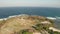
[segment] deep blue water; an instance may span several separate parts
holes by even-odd
[[[24,14],[37,15],[49,17],[53,17],[57,16],[60,17],[60,8],[55,8],[43,7],[0,7],[0,18],[4,18],[12,15]],[[58,22],[56,21],[55,23],[58,29],[59,28],[60,30],[60,21]]]
[[[42,7],[2,7],[4,8],[0,8],[0,18],[8,17],[8,16],[21,14],[28,14],[35,15],[48,16],[55,17],[56,16],[60,16],[60,8],[54,8]]]

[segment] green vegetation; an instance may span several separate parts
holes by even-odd
[[[43,28],[42,24],[38,24],[34,26],[32,26],[32,27],[37,30],[39,30],[43,29]]]
[[[51,25],[46,24],[38,24],[34,26],[32,26],[32,27],[37,30],[43,30],[41,29],[48,30],[50,26]]]
[[[55,30],[54,34],[60,34],[60,32],[56,32]]]
[[[60,32],[49,30],[48,32],[51,34],[60,34]]]
[[[22,31],[18,32],[18,34],[32,34],[34,33],[27,31],[29,30],[20,30]]]
[[[24,31],[23,30],[22,34],[34,34],[32,32]]]

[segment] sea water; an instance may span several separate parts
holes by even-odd
[[[19,15],[19,14],[39,15],[39,16],[45,16],[45,17],[51,18],[51,19],[56,19],[55,21],[56,28],[59,28],[60,29],[60,18],[59,17],[60,17],[60,8],[51,8],[51,7],[0,7],[0,18],[5,18],[9,16],[12,16],[12,15]],[[14,17],[14,16],[13,16]],[[57,19],[56,18],[57,18]],[[1,20],[2,20],[2,19]]]

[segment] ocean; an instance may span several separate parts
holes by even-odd
[[[56,8],[48,7],[0,7],[0,18],[5,18],[9,16],[16,15],[23,14],[36,15],[48,17],[57,17],[55,16],[60,17],[60,8]],[[60,20],[56,19],[58,20],[55,20],[55,22],[56,28],[60,29]],[[59,19],[60,19],[60,18],[59,17]]]

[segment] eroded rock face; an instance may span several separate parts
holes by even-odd
[[[34,26],[37,24],[41,24],[42,21],[47,21],[48,22],[48,20],[45,19],[47,18],[40,16],[32,16],[28,15],[30,16],[26,15],[27,16],[24,15],[22,16],[18,16],[10,18],[6,20],[4,25],[2,26],[1,26],[0,30],[0,34],[15,34],[15,33],[20,31],[21,30],[27,29],[31,29],[33,25]],[[51,22],[49,22],[49,23],[50,23]]]

